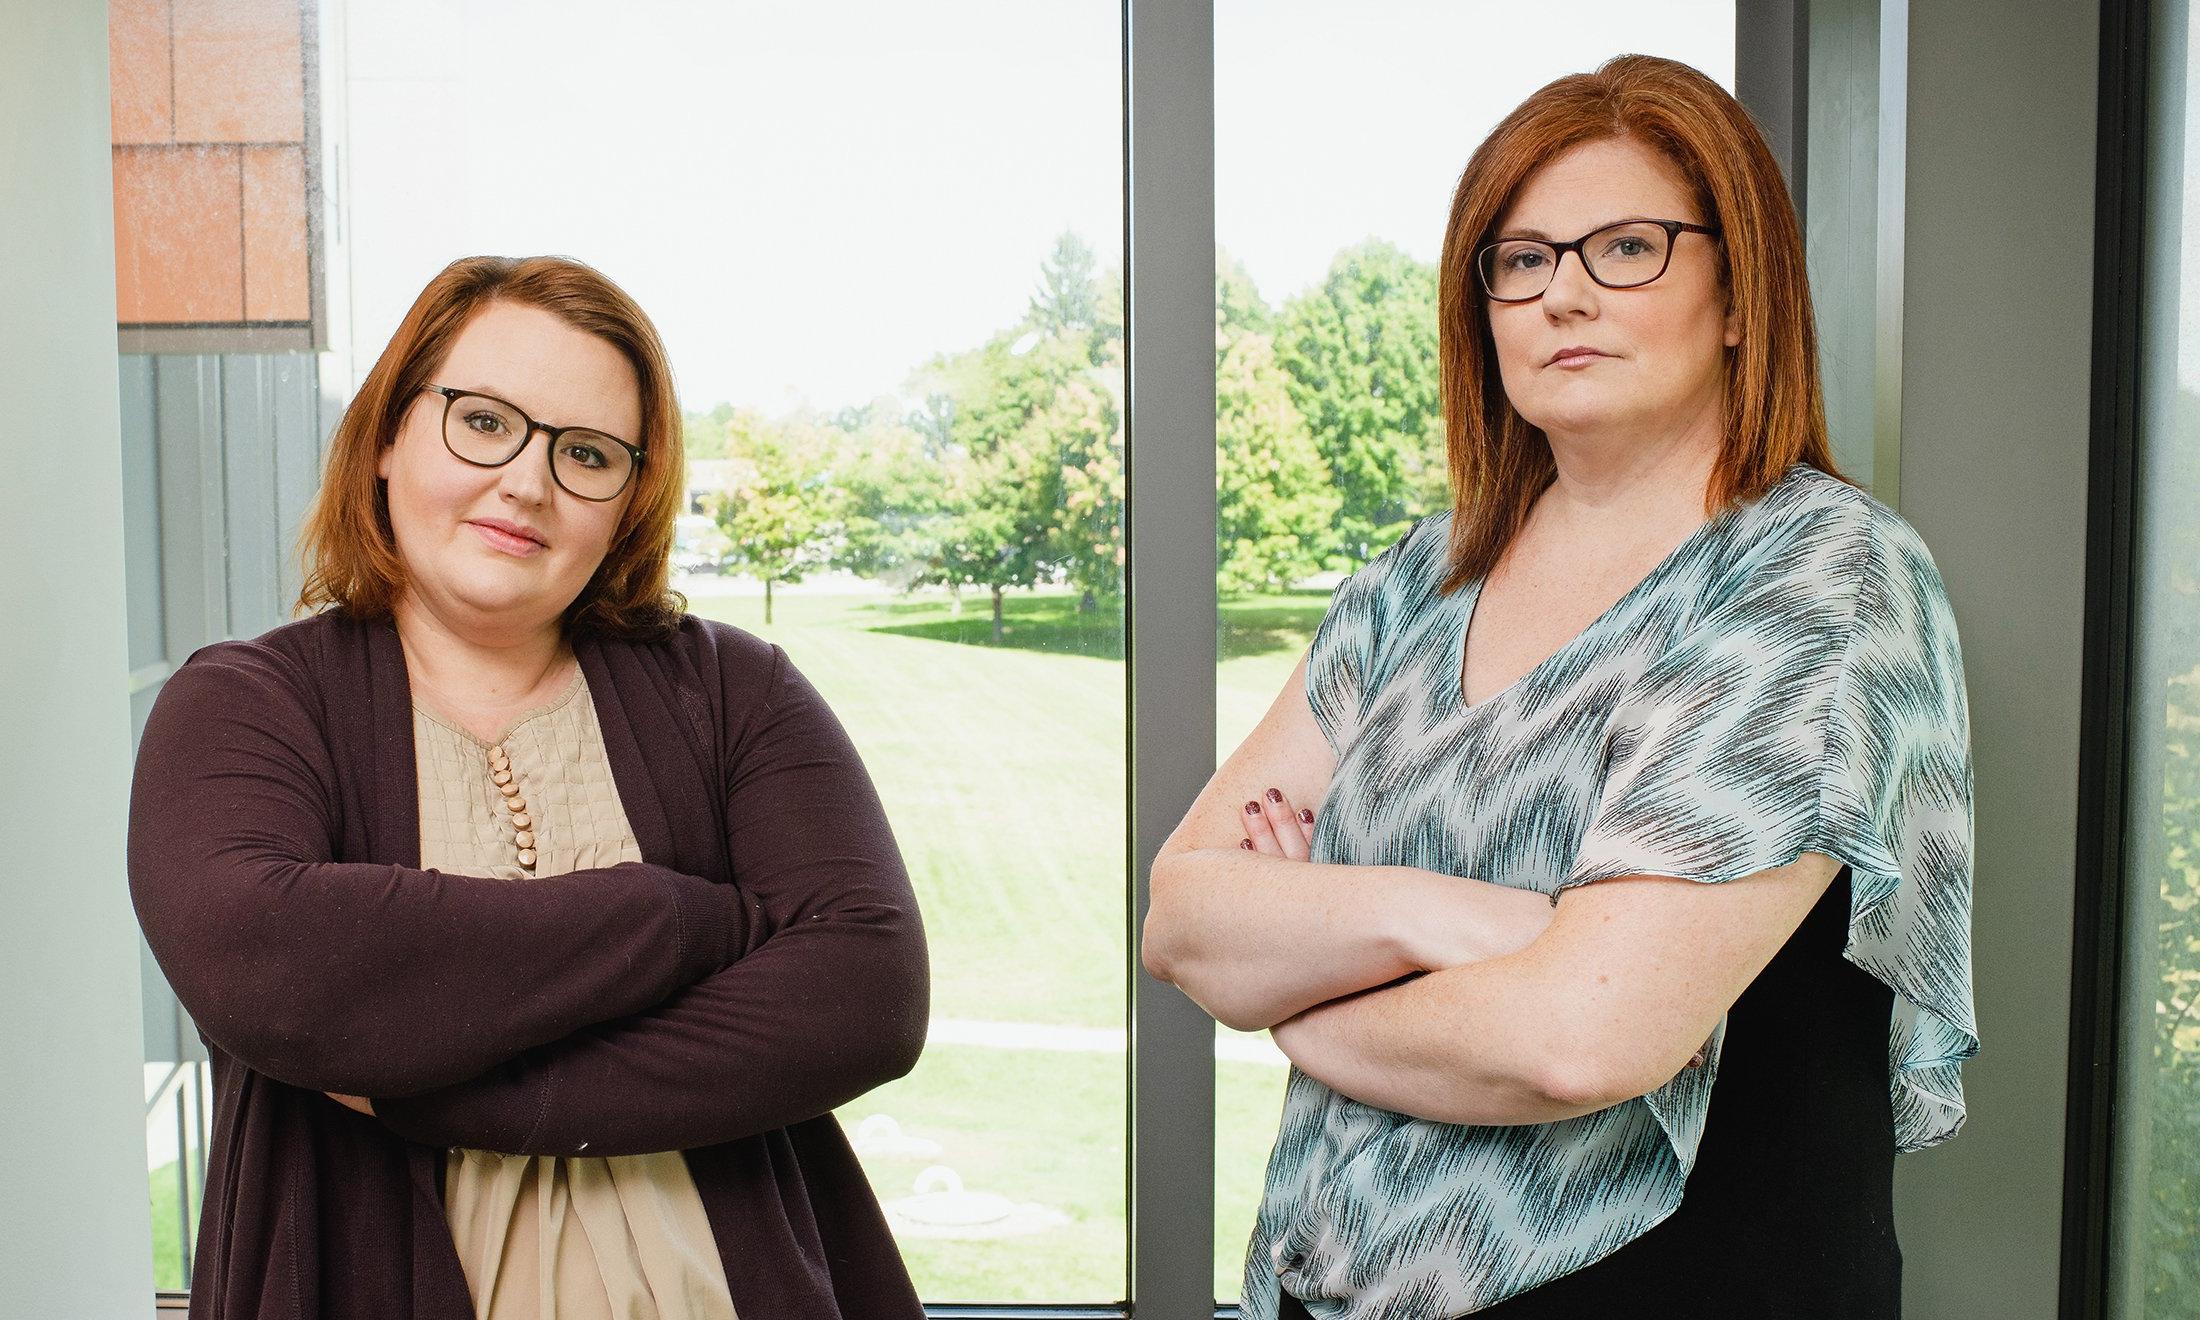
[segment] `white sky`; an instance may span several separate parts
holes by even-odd
[[[1111,267],[1122,259],[1120,6],[1095,0],[693,0],[375,0],[343,6],[349,95],[342,109],[354,380],[362,375],[421,286],[448,259],[473,252],[562,252],[594,263],[627,288],[660,324],[690,409],[726,400],[775,412],[805,403],[829,409],[892,392],[932,353],[972,346],[1021,315],[1042,258],[1062,229],[1077,230]],[[1432,261],[1455,177],[1476,143],[1503,113],[1540,83],[1627,49],[1674,55],[1733,85],[1732,0],[1542,5],[1461,0],[1217,0],[1217,235],[1274,303],[1318,280],[1338,248],[1378,235]]]

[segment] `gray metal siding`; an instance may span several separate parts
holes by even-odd
[[[119,359],[133,739],[170,671],[200,647],[226,638],[255,636],[287,620],[299,588],[295,535],[318,485],[322,445],[317,357],[298,354],[124,355]],[[141,941],[146,1061],[192,1062],[204,1058],[196,1033]]]

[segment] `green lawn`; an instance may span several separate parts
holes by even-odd
[[[994,1239],[952,1240],[905,1237],[900,1245],[923,1295],[930,1301],[1091,1302],[1121,1300],[1125,1287],[1124,1195],[1126,1160],[1125,1060],[1121,1054],[1083,1054],[950,1046],[930,1048],[916,1072],[838,1111],[851,1135],[868,1115],[883,1113],[896,1119],[905,1134],[940,1142],[940,1152],[928,1157],[865,1157],[865,1166],[883,1202],[906,1196],[927,1164],[945,1164],[960,1174],[966,1193],[989,1193],[1058,1213],[1068,1221],[1042,1231]],[[1245,1242],[1258,1196],[1260,1170],[1277,1126],[1284,1072],[1279,1068],[1231,1061],[1217,1066],[1218,1230],[1215,1263],[1218,1297],[1236,1297]]]
[[[931,940],[937,1016],[1121,1027],[1125,1000],[1124,718],[1126,699],[1119,607],[1079,614],[1074,594],[1042,591],[1005,597],[1003,642],[992,643],[989,601],[973,594],[958,617],[944,594],[910,598],[779,594],[767,628],[760,596],[697,599],[695,611],[732,622],[782,645],[846,723],[879,787],[912,874]],[[922,1293],[931,1301],[1116,1299],[1123,1289],[1123,1057],[935,1046],[914,1075],[841,1111],[851,1129],[869,1112],[888,1112],[918,1136],[931,1124],[953,1132],[940,1159],[960,1172],[967,1188],[1059,1208],[1068,1224],[1028,1236],[970,1241],[911,1238],[902,1243]],[[1256,724],[1289,676],[1327,605],[1327,593],[1301,592],[1223,602],[1217,676],[1217,760]],[[1216,1295],[1234,1298],[1265,1159],[1280,1110],[1282,1069],[1233,1062],[1218,1066]],[[866,1161],[884,1200],[906,1194],[922,1163]]]
[[[936,1017],[1120,1029],[1126,1003],[1125,678],[1119,606],[1082,614],[1068,592],[1010,593],[1003,642],[992,642],[988,600],[973,594],[959,616],[944,595],[912,597],[781,594],[767,628],[760,596],[697,598],[695,612],[727,620],[783,646],[847,726],[879,788],[911,872],[931,942]],[[927,1300],[1117,1300],[1124,1294],[1125,1062],[1123,1054],[935,1045],[912,1074],[840,1110],[849,1131],[874,1112],[895,1117],[906,1135],[941,1143],[930,1158],[866,1157],[882,1201],[910,1195],[915,1178],[932,1163],[954,1168],[966,1189],[1036,1206],[1037,1231],[993,1238],[904,1238],[902,1245]],[[1218,673],[1218,756],[1249,731],[1286,680],[1326,606],[1326,593],[1296,593],[1224,603]],[[1242,1253],[1281,1099],[1282,1068],[1236,1061],[1218,1065],[1217,1296],[1236,1297]],[[157,1258],[175,1260],[174,1169],[152,1174]]]
[[[935,970],[934,1013],[940,1016],[1104,1026],[1122,1025],[1125,997],[1125,685],[1119,610],[1079,615],[1074,594],[1013,592],[1006,600],[1004,645],[991,645],[988,604],[974,594],[958,619],[944,595],[910,598],[779,594],[772,626],[763,625],[761,597],[698,598],[695,611],[732,622],[783,646],[847,726],[881,791],[925,914]],[[1254,725],[1287,678],[1327,602],[1324,594],[1306,593],[1226,603],[1218,671],[1218,738],[1224,754]]]

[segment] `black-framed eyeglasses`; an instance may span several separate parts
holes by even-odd
[[[1632,220],[1609,225],[1566,243],[1523,238],[1500,239],[1479,248],[1475,265],[1484,291],[1494,301],[1510,303],[1533,301],[1545,294],[1565,253],[1574,252],[1593,281],[1607,288],[1624,289],[1650,284],[1665,273],[1679,235],[1687,231],[1717,239],[1718,228],[1674,220]]]
[[[584,427],[556,427],[536,422],[515,405],[491,395],[429,384],[419,387],[446,399],[441,431],[447,450],[460,460],[479,467],[500,467],[521,454],[537,430],[548,436],[547,460],[554,482],[571,495],[597,503],[612,500],[623,491],[645,458],[645,450],[601,431]]]

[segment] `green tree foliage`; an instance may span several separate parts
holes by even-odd
[[[1123,566],[1120,371],[1120,298],[1095,278],[1092,251],[1073,235],[1063,235],[1043,265],[1038,288],[1022,322],[976,349],[935,359],[919,381],[926,403],[907,423],[934,447],[943,508],[952,512],[939,526],[935,561],[917,580],[986,588],[991,597],[995,640],[1002,638],[1002,592],[1065,580],[1085,591],[1088,605],[1121,591]]]
[[[768,423],[747,414],[735,414],[728,429],[733,470],[713,503],[712,513],[731,546],[725,562],[759,580],[765,585],[765,622],[772,622],[773,591],[778,584],[794,584],[832,560],[846,498],[833,477],[833,429],[802,417]]]
[[[1329,480],[1329,468],[1288,394],[1285,375],[1276,363],[1271,339],[1252,333],[1217,348],[1217,472],[1218,585],[1225,593],[1280,589],[1321,570],[1324,548],[1343,501]]]
[[[843,502],[842,538],[832,565],[860,577],[882,582],[902,591],[940,581],[939,568],[956,514],[954,475],[946,444],[911,423],[875,407],[859,416],[843,418],[835,440],[833,465]]]
[[[1047,337],[1084,338],[1088,356],[1092,355],[1101,315],[1102,290],[1095,275],[1096,257],[1088,245],[1072,231],[1060,235],[1041,267],[1039,285],[1033,294],[1025,319],[1025,326]]]
[[[683,445],[685,457],[689,459],[724,459],[731,456],[732,433],[737,411],[731,403],[721,403],[707,413],[685,413],[684,418]]]
[[[1217,464],[1218,588],[1229,593],[1282,588],[1321,569],[1341,501],[1331,483],[1329,468],[1291,397],[1288,376],[1278,364],[1270,333],[1274,318],[1241,267],[1223,255],[1217,266],[1216,409]]]
[[[1276,335],[1276,355],[1291,377],[1290,393],[1328,464],[1342,504],[1337,523],[1339,566],[1355,566],[1396,539],[1412,519],[1443,506],[1446,500],[1437,350],[1435,269],[1386,242],[1372,239],[1338,254],[1322,284],[1287,302]]]
[[[2188,496],[2200,488],[2200,414],[2200,395],[2179,391],[2150,484],[2188,497],[2150,511],[2152,558],[2160,579],[2147,593],[2150,618],[2143,673],[2157,676],[2137,696],[2141,717],[2154,728],[2134,743],[2141,748],[2159,739],[2161,831],[2157,844],[2127,854],[2154,872],[2134,869],[2133,882],[2155,893],[2135,892],[2131,901],[2152,906],[2152,948],[2139,944],[2127,951],[2129,1050],[2151,1050],[2138,1062],[2151,1070],[2152,1094],[2136,1088],[2122,1099],[2131,1118],[2122,1124],[2137,1162],[2136,1179],[2145,1189],[2143,1221],[2129,1226],[2143,1270],[2147,1318],[2200,1315],[2200,607],[2200,504]]]
[[[1274,336],[1277,326],[1277,318],[1242,265],[1224,250],[1218,247],[1216,271],[1216,312],[1218,331],[1228,339],[1248,333]]]
[[[1123,293],[1120,272],[1099,273],[1092,248],[1068,232],[1051,245],[1021,318],[979,346],[937,357],[914,376],[914,408],[888,398],[831,415],[768,422],[725,406],[687,417],[690,456],[735,459],[735,487],[717,502],[717,516],[734,548],[727,562],[775,587],[826,564],[896,586],[984,587],[992,597],[996,640],[1002,635],[1002,592],[1060,582],[1080,588],[1086,610],[1124,590]],[[1274,590],[1330,565],[1359,563],[1444,499],[1434,339],[1434,272],[1389,245],[1373,241],[1340,254],[1323,283],[1275,312],[1236,262],[1216,254],[1218,581],[1224,591]]]
[[[948,426],[951,450],[946,484],[956,516],[952,534],[945,538],[937,578],[950,584],[986,587],[992,597],[996,639],[1001,629],[1001,592],[1063,577],[1098,592],[1120,588],[1121,468],[1115,439],[1117,408],[1091,359],[1090,337],[1069,327],[1054,335],[1031,330],[1015,337],[999,336],[978,350],[936,361],[934,379],[955,402]]]
[[[2146,1111],[2146,1222],[2138,1227],[2147,1274],[2148,1316],[2186,1314],[2200,1298],[2200,664],[2169,679],[2165,715],[2162,863],[2155,949],[2149,951],[2157,972],[2135,1009],[2152,1009],[2152,1092],[2135,1107]]]

